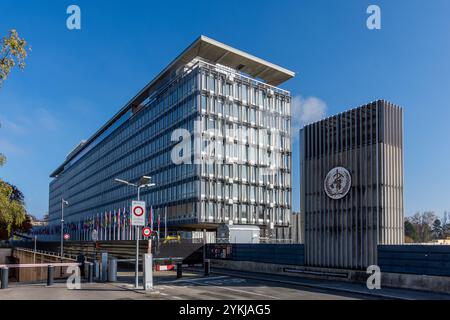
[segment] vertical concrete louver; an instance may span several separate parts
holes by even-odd
[[[306,126],[300,131],[301,198],[301,210],[305,215],[305,261],[308,266],[361,269],[377,262],[377,244],[402,244],[404,239],[403,213],[403,114],[401,108],[383,100],[374,102]],[[324,190],[324,182],[328,173],[335,167],[344,167],[351,175],[351,185],[349,191],[343,198],[336,200],[329,197]]]

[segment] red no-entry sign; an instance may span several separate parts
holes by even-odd
[[[133,209],[133,211],[134,215],[138,216],[138,217],[143,215],[145,211],[143,210],[145,209],[140,206],[135,206]]]
[[[142,235],[145,237],[149,237],[151,235],[152,231],[149,227],[146,227],[142,229]]]
[[[131,208],[132,216],[132,225],[135,226],[145,226],[145,209],[146,205],[144,201],[133,201],[132,204],[132,210]]]

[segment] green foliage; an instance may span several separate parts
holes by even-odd
[[[4,165],[6,162],[6,158],[1,152],[0,154],[0,167]],[[0,126],[1,128],[1,123]]]
[[[0,48],[0,88],[3,83],[8,77],[11,71],[17,66],[22,70],[25,68],[25,60],[29,51],[31,51],[31,49],[23,38],[20,38],[16,30],[12,29],[9,33],[9,37],[3,37]]]
[[[0,239],[5,239],[9,238],[13,230],[29,230],[31,223],[27,223],[26,210],[24,204],[24,197],[21,191],[14,186],[0,179]],[[11,29],[8,37],[4,37],[0,42],[0,88],[16,65],[22,70],[25,68],[25,60],[28,53],[31,49],[23,38],[20,38],[16,29]],[[0,152],[0,167],[6,163],[6,157]]]
[[[409,220],[405,220],[405,224],[404,222],[405,228],[405,237],[411,239],[411,242],[418,242],[418,235],[416,230],[414,226]]]
[[[9,238],[15,226],[21,226],[26,219],[26,211],[24,205],[23,200],[17,199],[14,193],[14,187],[4,181],[0,180],[0,230],[4,237]]]

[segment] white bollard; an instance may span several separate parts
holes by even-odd
[[[143,264],[144,264],[143,268],[144,274],[144,288],[146,291],[149,290],[153,290],[153,277],[152,258],[153,260],[152,254],[144,254]]]

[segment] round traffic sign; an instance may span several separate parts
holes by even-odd
[[[136,216],[141,216],[143,215],[145,211],[143,207],[139,206],[135,206],[133,209],[133,214]]]
[[[69,240],[70,238],[70,234],[66,234],[68,233],[64,234],[64,238],[65,240]]]
[[[142,229],[142,233],[144,237],[148,237],[150,236],[152,232],[151,228],[147,227],[146,227]]]

